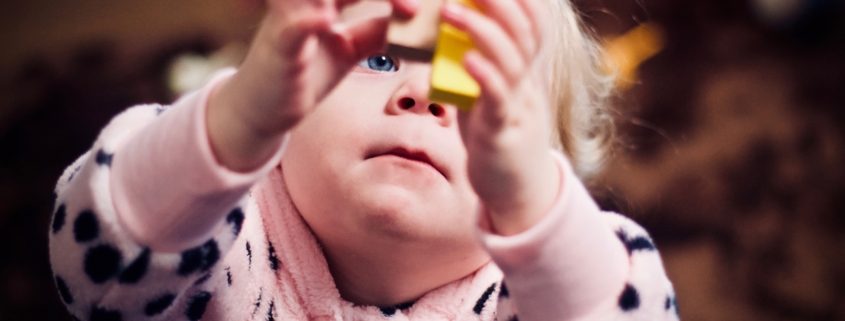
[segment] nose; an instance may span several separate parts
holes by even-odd
[[[396,90],[389,103],[388,110],[389,114],[397,115],[409,113],[433,117],[440,124],[446,126],[450,125],[453,121],[454,116],[452,111],[442,104],[430,101],[428,97],[428,93],[430,86],[429,81],[430,67],[423,70],[419,70],[412,75],[409,75]]]

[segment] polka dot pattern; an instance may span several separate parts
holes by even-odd
[[[482,295],[477,301],[473,308],[473,312],[476,314],[480,315],[483,310],[484,307],[489,299],[491,295],[495,290],[497,284],[495,283],[494,283],[487,288]]]
[[[278,258],[274,247],[272,243],[268,242],[269,246],[268,247],[268,258],[270,266],[271,269],[275,271],[278,270],[280,263]]]
[[[631,237],[623,230],[621,229],[616,232],[617,236],[624,244],[630,256],[634,251],[655,251],[657,250],[651,239],[645,236],[639,236]]]
[[[214,265],[220,259],[220,253],[216,241],[212,239],[202,245],[186,251],[182,253],[180,263],[177,272],[179,275],[186,276],[198,271],[206,271]]]
[[[103,149],[99,149],[96,154],[95,159],[97,165],[103,166],[110,167],[112,163],[114,155],[106,152]]]
[[[275,305],[274,301],[270,301],[267,312],[266,320],[269,321],[275,321],[276,317]]]
[[[505,282],[503,281],[501,284],[499,295],[500,298],[509,298],[510,295],[507,287]]]
[[[85,210],[79,214],[74,223],[74,236],[76,241],[81,243],[95,240],[99,235],[99,224],[95,214],[90,210]]]
[[[119,277],[119,282],[126,284],[135,284],[139,282],[143,278],[147,271],[150,261],[150,252],[149,248],[145,248],[133,262],[125,269],[121,273]]]
[[[53,218],[52,227],[52,231],[54,234],[59,232],[63,227],[65,223],[66,215],[66,206],[62,203],[58,208],[54,214]]]
[[[171,306],[176,297],[173,293],[168,293],[160,296],[150,301],[145,305],[144,312],[145,316],[152,317],[160,314],[166,310],[167,308]]]
[[[101,284],[105,282],[116,275],[120,269],[122,257],[121,253],[116,249],[109,245],[103,244],[91,248],[86,252],[84,262],[84,271],[93,283],[97,284]]]
[[[239,207],[234,209],[228,214],[226,218],[226,222],[231,225],[233,234],[236,236],[240,234],[245,216],[241,208]]]
[[[618,303],[619,307],[624,311],[631,311],[638,308],[640,305],[640,299],[639,294],[635,288],[628,283],[619,298]]]
[[[185,315],[189,320],[193,321],[200,320],[204,314],[206,310],[207,306],[210,301],[212,297],[211,293],[206,291],[202,291],[192,296],[185,311]]]
[[[252,256],[252,252],[250,243],[247,241],[245,244],[245,248],[248,261],[248,270],[251,270]]]

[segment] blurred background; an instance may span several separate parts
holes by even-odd
[[[590,185],[602,207],[628,214],[651,231],[674,283],[683,320],[845,320],[845,168],[845,63],[845,5],[840,0],[636,0],[574,0],[584,19],[606,44],[623,77],[615,100],[618,131],[617,147],[605,173]],[[98,132],[114,114],[136,103],[166,103],[197,84],[216,68],[238,62],[261,14],[253,2],[229,0],[74,0],[34,0],[0,3],[0,143],[0,238],[4,254],[0,261],[0,320],[69,320],[55,290],[47,258],[47,232],[52,210],[52,188],[61,171],[92,144]]]

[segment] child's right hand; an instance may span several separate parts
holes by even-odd
[[[238,73],[221,86],[209,101],[207,121],[211,144],[218,162],[234,170],[247,171],[262,165],[276,150],[284,133],[310,113],[320,101],[362,58],[383,48],[392,3],[393,15],[407,17],[414,14],[416,7],[413,0],[391,0],[377,7],[385,12],[374,12],[372,18],[353,22],[343,21],[340,16],[341,9],[360,0],[268,0],[266,16]]]

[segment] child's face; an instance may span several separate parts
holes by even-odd
[[[477,199],[469,183],[465,167],[466,156],[457,127],[456,109],[444,105],[431,107],[427,97],[430,66],[426,63],[398,62],[398,71],[379,72],[360,66],[350,73],[313,113],[294,129],[282,163],[294,202],[321,238],[330,237],[323,233],[354,235],[358,233],[384,234],[398,239],[463,242],[471,242]],[[391,65],[386,56],[374,56],[362,63],[385,69]]]
[[[330,247],[352,248],[387,242],[428,246],[440,256],[462,261],[474,268],[486,261],[487,257],[475,241],[474,230],[478,200],[469,183],[466,171],[466,153],[459,134],[456,108],[432,104],[427,98],[431,68],[429,63],[402,61],[390,57],[377,55],[365,60],[340,83],[312,114],[307,117],[294,129],[282,162],[286,180],[293,201],[320,240]]]

